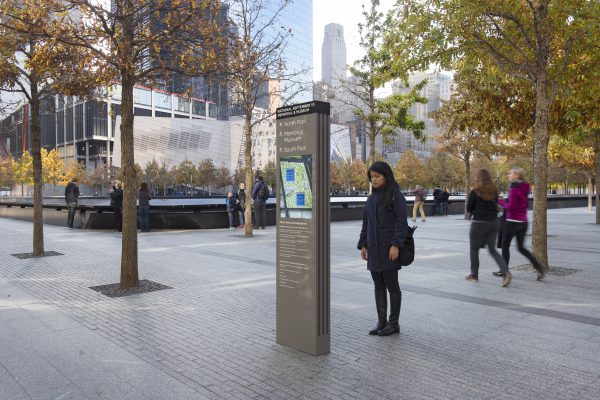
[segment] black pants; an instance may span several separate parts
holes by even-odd
[[[505,221],[504,223],[502,237],[502,256],[508,265],[510,258],[510,245],[512,240],[516,235],[518,251],[528,259],[537,271],[543,272],[543,268],[539,262],[528,249],[525,248],[524,243],[525,236],[528,228],[528,222],[521,222]]]
[[[499,266],[501,272],[505,273],[509,270],[507,264],[495,248],[495,243],[498,230],[498,221],[495,219],[491,221],[472,221],[469,234],[470,240],[470,252],[471,274],[478,277],[479,265],[479,251],[482,245],[487,245],[490,254]]]
[[[122,231],[122,211],[121,207],[113,207],[114,219],[115,224],[115,228],[120,232]]]
[[[371,275],[375,286],[375,291],[385,291],[386,289],[390,293],[401,293],[398,280],[398,269],[392,269],[379,272],[371,271]]]
[[[265,228],[266,224],[266,204],[255,204],[256,224],[257,227]]]

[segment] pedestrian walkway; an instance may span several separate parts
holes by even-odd
[[[173,288],[121,298],[107,298],[88,287],[119,282],[121,235],[115,232],[71,230],[55,226],[45,226],[46,250],[64,254],[59,256],[20,260],[10,254],[31,252],[31,223],[0,218],[0,400],[51,399],[172,400],[185,399],[569,399],[598,399],[600,380],[600,226],[593,224],[594,213],[582,208],[549,210],[549,252],[552,266],[565,268],[538,283],[535,274],[516,267],[509,288],[500,287],[501,279],[491,275],[496,267],[487,252],[481,252],[480,282],[474,283],[463,280],[469,271],[468,238],[469,223],[458,216],[429,218],[415,233],[417,256],[414,263],[400,272],[403,301],[400,318],[401,334],[387,338],[367,335],[376,318],[371,279],[355,248],[361,222],[355,221],[332,223],[331,353],[317,358],[275,343],[275,229],[258,230],[253,238],[243,238],[240,231],[218,230],[149,232],[139,235],[139,276]],[[511,268],[527,263],[515,249],[511,254]]]

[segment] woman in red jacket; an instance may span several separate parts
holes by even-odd
[[[500,199],[498,203],[506,210],[506,220],[503,226],[502,239],[502,256],[508,265],[510,257],[510,245],[512,240],[516,235],[518,249],[520,253],[526,257],[537,271],[537,279],[540,280],[545,276],[545,271],[541,264],[524,245],[524,241],[528,226],[527,212],[529,203],[528,195],[530,190],[530,185],[524,179],[524,172],[522,168],[515,167],[510,170],[508,175],[510,183],[509,197],[507,201]],[[496,272],[495,275],[502,276],[502,272]]]

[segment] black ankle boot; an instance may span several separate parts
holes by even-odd
[[[379,336],[386,336],[394,334],[399,332],[399,316],[401,305],[401,292],[397,293],[390,293],[390,312],[389,323],[383,329],[378,332]]]
[[[378,317],[378,323],[373,329],[369,331],[369,335],[378,335],[381,330],[387,325],[387,320],[386,316],[387,312],[387,291],[379,291],[375,290],[374,295],[375,293],[375,300]]]

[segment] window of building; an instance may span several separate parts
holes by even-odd
[[[121,86],[119,85],[115,85],[111,87],[110,86],[109,92],[112,99],[120,101],[122,100],[122,93]]]
[[[171,95],[169,94],[162,93],[158,92],[154,92],[154,97],[155,107],[157,108],[170,110],[172,106]]]
[[[185,98],[177,97],[176,98],[176,110],[180,112],[189,113],[190,107],[189,100]]]
[[[213,103],[208,103],[209,109],[209,117],[217,118],[217,105]]]
[[[192,113],[196,115],[199,115],[206,116],[206,103],[198,100],[193,100]]]
[[[135,104],[151,106],[152,104],[152,93],[150,90],[138,88],[134,88],[134,94],[133,92],[134,102]]]

